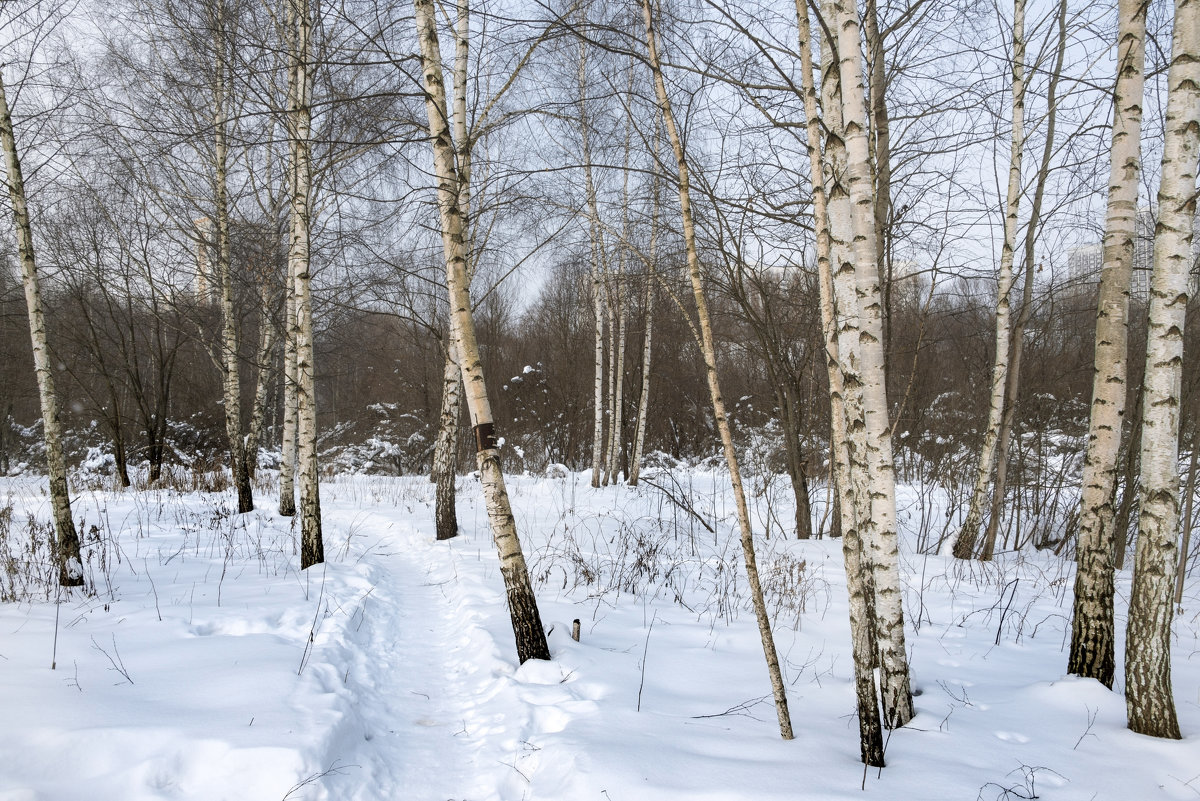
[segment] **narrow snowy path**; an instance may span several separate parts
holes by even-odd
[[[532,735],[529,706],[523,702],[521,685],[532,678],[525,673],[551,669],[556,684],[560,679],[556,665],[522,669],[519,681],[512,663],[501,658],[494,637],[480,624],[484,609],[504,608],[498,587],[472,586],[460,578],[455,567],[463,543],[434,543],[428,535],[383,514],[358,511],[349,520],[332,514],[330,524],[354,526],[369,553],[372,592],[350,616],[339,641],[320,649],[315,672],[338,678],[349,709],[331,749],[329,765],[336,769],[322,780],[329,797],[351,801],[402,799],[440,801],[503,801],[525,797],[538,749],[526,739]],[[484,558],[471,543],[470,559]]]

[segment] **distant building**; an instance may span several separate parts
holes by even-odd
[[[1135,236],[1130,297],[1144,302],[1148,300],[1153,261],[1153,250],[1155,219],[1150,209],[1144,208],[1138,210],[1135,225]],[[1094,242],[1068,251],[1067,268],[1069,280],[1075,284],[1098,283],[1103,262],[1103,245]],[[1200,283],[1200,213],[1196,219],[1192,248],[1193,262],[1191,292],[1195,294]]]

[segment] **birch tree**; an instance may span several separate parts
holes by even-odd
[[[721,439],[735,499],[741,544],[757,622],[773,692],[781,736],[785,739],[792,739],[793,735],[785,687],[759,577],[747,502],[717,373],[715,345],[698,253],[690,193],[689,168],[683,144],[663,76],[651,0],[641,0],[647,47],[655,90],[667,135],[676,162],[680,208],[688,271],[696,307],[701,346],[714,417]]]
[[[1142,425],[1139,529],[1126,639],[1126,698],[1130,729],[1138,733],[1179,740],[1180,734],[1170,680],[1170,652],[1173,580],[1176,570],[1179,493],[1178,442],[1184,329],[1189,290],[1194,219],[1197,206],[1197,171],[1200,149],[1200,1],[1176,0],[1170,64],[1167,79],[1168,96],[1151,281]]]
[[[1008,458],[1018,402],[1025,334],[1032,313],[1035,266],[1035,249],[1042,222],[1042,209],[1054,151],[1058,112],[1058,88],[1062,75],[1068,40],[1067,1],[1060,0],[1057,12],[1057,42],[1054,65],[1050,74],[1047,95],[1046,131],[1041,158],[1037,171],[1030,213],[1025,232],[1023,261],[1024,273],[1020,311],[1011,329],[1009,340],[1009,363],[1005,383],[1004,408],[997,437],[995,461],[995,479],[992,489],[992,501],[980,557],[984,562],[992,559],[1000,523],[1007,483]]]
[[[869,513],[859,518],[864,548],[873,574],[884,723],[891,728],[905,725],[914,715],[904,639],[903,601],[899,574],[894,469],[886,391],[886,366],[883,348],[883,314],[875,222],[873,187],[867,130],[867,116],[862,79],[863,66],[857,8],[845,0],[826,5],[826,21],[835,35],[839,62],[840,94],[846,154],[846,189],[852,209],[853,278],[859,316],[859,351],[863,416]],[[864,498],[858,498],[860,509],[864,507]]]
[[[14,215],[18,252],[24,288],[43,424],[51,504],[56,533],[56,552],[60,585],[68,587],[83,585],[84,579],[79,540],[71,514],[69,490],[62,447],[62,434],[58,403],[55,391],[45,318],[24,181],[3,77],[0,73],[0,147],[4,154],[8,192]]]
[[[581,41],[579,47],[578,77],[581,148],[585,185],[585,197],[588,213],[588,228],[591,275],[592,306],[594,322],[593,360],[594,364],[593,393],[592,469],[591,483],[594,488],[600,487],[605,464],[604,451],[604,330],[604,291],[603,280],[605,255],[592,162],[590,125],[588,113],[587,56],[587,43]]]
[[[629,469],[628,484],[636,487],[639,481],[649,408],[653,330],[656,290],[660,200],[659,191],[659,175],[656,170],[652,177],[649,243],[645,280],[644,308],[645,322],[641,359],[641,381],[638,405],[635,420],[635,431]],[[658,142],[659,138],[656,134],[651,141]]]
[[[324,561],[319,490],[319,472],[317,448],[314,349],[311,284],[310,234],[312,185],[311,136],[312,49],[311,36],[313,10],[309,0],[288,0],[289,87],[287,121],[290,161],[289,168],[291,220],[288,260],[294,307],[293,329],[289,333],[295,344],[296,362],[295,369],[297,437],[297,453],[300,479],[301,569]]]
[[[1011,332],[1011,295],[1021,187],[1022,161],[1024,146],[1025,66],[1025,0],[1014,0],[1013,33],[1013,49],[1011,66],[1012,118],[1009,165],[1004,216],[1004,236],[999,267],[995,329],[995,353],[991,378],[987,424],[978,462],[974,486],[967,513],[953,546],[954,557],[962,559],[971,558],[974,553],[992,474],[1004,405],[1008,370]]]
[[[212,148],[213,160],[211,178],[215,218],[210,226],[203,226],[198,234],[205,238],[204,246],[215,250],[215,266],[219,287],[222,318],[221,357],[223,405],[230,451],[231,470],[237,495],[238,513],[253,511],[253,497],[247,468],[241,404],[240,333],[234,299],[229,188],[229,133],[232,102],[232,56],[236,19],[231,20],[224,0],[215,0],[206,10],[212,27],[212,72],[209,77],[212,121]]]
[[[1127,392],[1128,302],[1136,234],[1137,203],[1140,169],[1140,141],[1144,79],[1146,4],[1141,0],[1120,0],[1116,74],[1104,254],[1096,319],[1095,350],[1090,421],[1081,484],[1071,642],[1067,672],[1096,679],[1111,689],[1115,671],[1113,605],[1114,497]]]
[[[824,340],[831,411],[832,480],[837,491],[844,562],[849,596],[849,611],[860,740],[860,756],[865,765],[880,766],[884,764],[883,736],[874,671],[876,661],[874,651],[874,595],[869,571],[862,558],[862,545],[857,515],[858,505],[851,476],[844,385],[832,269],[832,241],[821,148],[821,117],[813,75],[811,25],[805,0],[796,0],[796,8],[806,134],[806,147],[812,178],[812,199],[819,283],[822,331]],[[828,68],[830,100],[834,97],[832,80],[836,71]],[[832,65],[831,47],[823,48]],[[828,129],[831,140],[837,137],[836,131]]]
[[[443,342],[445,357],[443,366],[442,393],[438,433],[435,446],[432,475],[435,485],[435,531],[437,540],[451,539],[458,534],[455,493],[459,419],[461,415],[461,369],[448,331]],[[467,115],[468,75],[470,52],[470,0],[458,0],[454,32],[455,54],[453,76],[452,127],[455,143],[458,186],[458,206],[467,227],[466,239],[468,246],[467,281],[472,280],[474,273],[474,255],[472,246],[470,208],[471,152]]]
[[[551,658],[504,482],[494,424],[475,331],[467,270],[466,226],[459,204],[459,180],[456,167],[454,138],[450,125],[433,0],[415,0],[415,22],[419,44],[427,113],[437,187],[438,208],[449,291],[452,347],[458,358],[476,442],[477,460],[488,516],[499,555],[519,661]]]

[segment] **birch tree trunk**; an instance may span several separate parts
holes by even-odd
[[[1122,473],[1120,481],[1120,499],[1117,503],[1115,488],[1113,504],[1117,507],[1113,522],[1113,546],[1114,568],[1118,571],[1125,569],[1130,523],[1137,508],[1139,491],[1140,456],[1143,416],[1142,411],[1145,392],[1144,381],[1138,384],[1134,397],[1129,437],[1124,444],[1124,457],[1118,459],[1122,464]]]
[[[1197,481],[1198,455],[1198,449],[1193,441],[1189,461],[1189,467],[1184,492],[1184,511],[1180,524],[1182,531],[1182,539],[1175,584],[1174,602],[1177,607],[1181,605],[1187,570],[1193,524],[1193,507]],[[1194,230],[1193,237],[1197,236]]]
[[[448,334],[444,343],[445,350],[442,385],[442,396],[439,419],[439,428],[433,456],[432,477],[435,484],[435,520],[436,540],[450,539],[458,535],[458,527],[455,501],[456,489],[456,457],[458,434],[458,421],[461,411],[461,371],[453,352],[453,346]]]
[[[877,0],[867,0],[863,16],[864,41],[870,55],[867,66],[870,163],[874,165],[874,231],[882,277],[883,350],[886,356],[891,354],[891,307],[892,265],[890,248],[891,184],[890,120],[886,100],[887,83],[884,53],[885,48],[884,37],[879,29]]]
[[[616,437],[614,433],[616,384],[616,362],[617,344],[616,339],[617,325],[616,321],[617,313],[615,296],[617,281],[616,276],[606,276],[604,282],[606,302],[605,306],[607,318],[607,362],[605,383],[607,395],[607,411],[605,423],[605,445],[602,459],[603,473],[602,484],[607,487],[612,481],[612,476],[609,470],[611,459],[611,453]]]
[[[806,147],[812,176],[814,225],[816,236],[822,330],[826,349],[826,363],[830,393],[831,419],[832,480],[839,497],[837,504],[849,598],[849,610],[860,742],[860,756],[865,765],[884,766],[883,734],[874,675],[875,656],[874,635],[874,595],[870,571],[862,564],[862,548],[856,514],[857,506],[850,470],[849,442],[832,268],[832,245],[821,149],[821,112],[818,107],[811,52],[812,38],[807,6],[803,0],[795,0],[806,124]],[[830,60],[829,78],[834,79],[837,73]],[[828,86],[830,95],[836,93],[832,81]],[[832,55],[827,45],[822,52]],[[830,130],[831,140],[837,135]],[[836,174],[831,164],[830,175]]]
[[[291,31],[288,130],[292,178],[289,270],[294,276],[296,324],[297,445],[300,482],[301,548],[301,569],[324,562],[319,486],[315,393],[314,349],[311,286],[310,236],[311,204],[311,94],[313,77],[311,59],[311,6],[309,0],[288,0]]]
[[[83,586],[84,580],[79,541],[71,513],[69,490],[61,440],[61,428],[58,403],[55,391],[31,227],[23,179],[13,126],[2,75],[0,75],[0,143],[6,163],[8,191],[13,209],[19,258],[21,266],[42,417],[52,511],[56,530],[56,554],[60,586]]]
[[[260,335],[257,357],[258,366],[252,416],[246,442],[245,450],[247,472],[252,480],[256,472],[258,451],[265,423],[269,392],[275,377],[276,369],[275,365],[276,329],[269,317],[269,311],[272,305],[270,294],[267,288],[267,280],[264,274],[260,297],[261,310]]]
[[[228,109],[231,75],[227,54],[231,45],[226,25],[224,5],[218,3],[215,8],[214,50],[216,58],[212,87],[213,117],[213,187],[215,211],[216,259],[215,267],[220,287],[220,299],[222,315],[221,362],[223,377],[223,399],[226,433],[230,451],[231,471],[237,494],[238,513],[253,511],[253,496],[246,467],[245,448],[242,431],[241,387],[239,357],[240,335],[234,303],[228,187]]]
[[[878,648],[880,657],[881,689],[885,725],[891,728],[903,726],[914,716],[904,635],[904,621],[899,568],[895,497],[895,479],[886,388],[886,367],[883,349],[883,314],[876,242],[873,185],[866,125],[867,115],[862,80],[863,70],[857,7],[844,0],[835,3],[835,28],[837,32],[847,163],[847,188],[853,210],[854,277],[860,313],[860,351],[870,514],[860,520],[860,534],[874,574]]]
[[[1057,114],[1057,89],[1062,73],[1067,45],[1067,2],[1060,0],[1057,17],[1058,38],[1054,70],[1050,75],[1047,93],[1047,112],[1046,135],[1036,179],[1030,214],[1025,233],[1023,263],[1025,268],[1020,311],[1010,333],[1010,361],[1006,382],[1004,409],[997,440],[995,481],[993,485],[990,512],[980,559],[986,561],[992,560],[1003,510],[1011,436],[1014,425],[1020,385],[1025,331],[1032,312],[1036,241],[1041,228],[1041,211],[1054,148]]]
[[[437,540],[445,540],[458,536],[458,527],[455,501],[457,449],[462,400],[460,367],[448,334],[444,341],[445,351],[442,397],[437,440],[435,446],[432,474],[435,485],[435,527]],[[453,78],[453,131],[455,139],[458,174],[459,207],[468,227],[468,282],[474,275],[474,259],[469,226],[470,192],[470,165],[471,143],[468,135],[467,98],[469,55],[470,9],[468,0],[459,0],[455,30],[455,60]]]
[[[594,324],[593,435],[591,484],[595,489],[601,486],[604,461],[604,305],[602,278],[603,246],[599,224],[599,213],[592,168],[589,123],[588,124],[586,71],[587,59],[586,42],[580,42],[580,50],[578,76],[581,138],[586,200],[588,207],[591,262],[591,280]]]
[[[1173,580],[1176,568],[1179,503],[1178,443],[1184,327],[1188,299],[1194,219],[1197,205],[1196,181],[1200,144],[1200,1],[1176,0],[1171,61],[1168,73],[1168,97],[1150,294],[1142,436],[1139,529],[1126,640],[1126,698],[1130,729],[1141,734],[1180,739],[1170,676],[1170,651]]]
[[[965,519],[953,546],[953,556],[962,559],[971,558],[974,552],[992,471],[1003,410],[1008,369],[1011,326],[1010,298],[1013,280],[1012,274],[1021,188],[1021,170],[1024,142],[1024,108],[1026,87],[1024,74],[1025,40],[1024,32],[1025,0],[1014,0],[1012,80],[1012,127],[1009,172],[1006,194],[1004,238],[999,269],[996,315],[995,356],[991,382],[987,426],[979,458],[974,488]]]
[[[697,310],[701,344],[716,425],[720,434],[734,494],[746,570],[760,635],[774,696],[781,736],[785,739],[793,739],[786,692],[760,582],[747,503],[717,374],[715,347],[707,301],[703,286],[690,199],[689,169],[662,72],[650,0],[642,0],[648,54],[658,101],[678,171],[680,209],[689,275]]]
[[[279,514],[283,516],[294,516],[296,512],[295,497],[295,472],[297,457],[298,398],[297,393],[297,324],[295,294],[295,264],[290,257],[290,242],[286,281],[283,377],[283,409],[281,443],[281,459],[279,471]],[[288,178],[290,193],[294,192],[294,175],[289,171]]]
[[[623,284],[625,279],[625,266],[629,256],[631,230],[629,222],[630,195],[629,188],[631,143],[633,126],[631,116],[627,121],[624,145],[624,163],[622,193],[622,241],[612,296],[617,308],[616,343],[612,356],[615,367],[613,401],[611,405],[612,435],[609,445],[609,456],[606,483],[617,483],[619,479],[623,440],[624,380],[628,317]],[[629,69],[626,94],[632,97],[633,89],[633,70]]]
[[[643,342],[641,372],[641,386],[635,426],[635,433],[628,480],[630,486],[638,486],[648,415],[651,374],[652,337],[653,333],[656,269],[659,215],[659,180],[657,171],[652,178],[652,202],[650,226],[650,237],[645,290],[645,329]]]
[[[467,272],[467,251],[463,216],[459,206],[459,180],[456,167],[454,139],[448,123],[447,105],[433,0],[415,0],[415,22],[419,41],[428,118],[437,184],[438,205],[447,270],[452,342],[459,359],[468,407],[475,432],[477,458],[488,516],[498,550],[519,661],[551,658],[507,495],[474,325]]]
[[[1111,689],[1114,678],[1114,504],[1122,428],[1127,396],[1128,344],[1128,303],[1135,246],[1145,52],[1146,6],[1142,0],[1120,0],[1116,80],[1106,227],[1096,323],[1094,369],[1090,421],[1081,484],[1071,640],[1067,672],[1097,680]]]

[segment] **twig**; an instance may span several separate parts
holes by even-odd
[[[649,639],[655,622],[657,618],[657,612],[655,612],[648,628],[644,646],[643,658],[642,662],[637,705],[637,711],[640,712],[644,683]]]
[[[311,775],[303,779],[292,787],[282,798],[281,801],[285,801],[296,792],[306,786],[315,782],[320,779],[330,775],[340,775],[347,768],[360,766],[356,764],[346,765],[339,765],[336,760],[330,767],[323,771]]]
[[[749,717],[754,717],[748,714],[750,709],[766,700],[771,695],[766,695],[761,697],[745,701],[732,707],[720,713],[692,716],[692,719],[707,719],[721,717],[731,715],[739,715]]]
[[[1089,707],[1085,706],[1088,712],[1088,724],[1083,734],[1078,739],[1072,750],[1076,750],[1082,742],[1087,736],[1096,736],[1090,732],[1098,716],[1098,709],[1093,709]]]
[[[1011,583],[1013,588],[1007,604],[1002,612],[995,640],[995,645],[999,646],[1004,621],[1014,599],[1020,579],[1017,576]],[[1001,597],[1003,599],[1003,590]],[[1008,585],[1005,586],[1006,590]]]
[[[148,560],[144,559],[144,561],[146,576],[150,583],[155,600],[155,604],[159,622],[163,620],[161,613],[157,591],[148,567]]]
[[[317,629],[323,597],[327,567],[327,563],[323,563],[322,578],[319,592],[318,599],[314,613],[314,619],[305,645],[297,675],[301,675],[305,667],[311,656],[315,641],[315,633]]]
[[[639,479],[644,483],[648,484],[662,492],[674,505],[686,512],[694,518],[710,533],[715,534],[715,530],[688,504],[678,498],[667,489],[642,475]]]
[[[112,634],[113,653],[111,654],[100,646],[96,641],[94,636],[90,638],[94,648],[102,653],[109,661],[112,669],[122,675],[129,684],[133,685],[134,683],[120,655],[115,638],[115,634]]]
[[[61,604],[61,584],[56,591],[56,606],[55,625],[52,650],[52,662],[51,669],[55,671],[56,667],[57,643],[59,628],[59,624]]]

